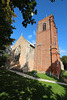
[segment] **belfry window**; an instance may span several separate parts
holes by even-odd
[[[46,29],[46,23],[44,23],[43,26],[43,31],[47,30]]]

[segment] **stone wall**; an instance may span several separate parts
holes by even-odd
[[[33,70],[34,62],[34,51],[35,47],[30,43],[22,36],[16,41],[17,42],[13,45],[12,49],[10,57],[12,57],[9,59],[11,60],[11,64],[9,65],[13,65],[12,66],[17,68],[17,67],[21,69],[23,69],[23,71],[27,71],[25,72]],[[13,56],[11,56],[11,55],[12,55]],[[14,59],[11,59],[12,58]]]

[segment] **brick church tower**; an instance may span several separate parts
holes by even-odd
[[[36,41],[35,54],[35,58],[34,69],[39,71],[40,72],[44,72],[50,74],[50,73],[55,76],[58,77],[59,77],[60,71],[60,57],[58,44],[57,29],[55,24],[53,15],[52,14],[47,17],[39,21],[38,22],[37,28]]]

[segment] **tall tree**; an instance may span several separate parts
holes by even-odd
[[[7,45],[11,45],[14,40],[14,39],[11,38],[11,34],[14,32],[11,30],[15,28],[11,25],[14,20],[12,20],[12,16],[16,17],[14,16],[16,16],[12,10],[11,9],[9,5],[9,1],[11,0],[7,0],[7,3],[5,0],[1,0],[0,3],[0,51],[1,51],[5,50]]]

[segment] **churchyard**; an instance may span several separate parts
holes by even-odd
[[[5,69],[1,69],[0,67],[0,100],[66,100],[67,98],[67,86],[57,84],[53,83],[43,82],[35,80],[28,79],[18,75],[15,73],[9,72],[9,71]],[[41,78],[45,78],[44,77],[43,73],[42,76],[38,76]],[[49,77],[49,76],[46,77],[46,74],[45,76],[46,78]],[[54,79],[50,77],[51,78],[50,80]],[[55,78],[54,80],[56,80]]]

